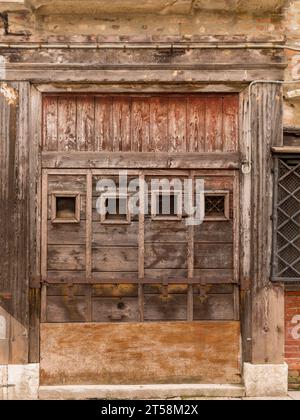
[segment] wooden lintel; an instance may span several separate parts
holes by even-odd
[[[68,153],[44,152],[42,155],[42,164],[43,168],[56,169],[88,168],[95,169],[109,168],[128,169],[133,168],[138,169],[142,168],[159,169],[239,169],[240,164],[239,153],[159,153],[129,153],[125,152],[121,153],[112,152],[110,153],[102,152],[98,153],[94,152],[78,152]]]

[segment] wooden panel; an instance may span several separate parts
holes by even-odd
[[[206,98],[206,136],[205,151],[210,152],[214,151],[218,152],[222,151],[223,147],[223,128],[222,124],[223,104],[222,98]]]
[[[197,243],[195,245],[195,267],[205,269],[228,269],[233,268],[233,244],[227,244],[226,245],[220,244],[213,244],[209,243],[205,244]]]
[[[88,166],[94,169],[107,169],[111,168],[124,169],[137,169],[141,168],[156,169],[213,169],[217,170],[222,169],[240,169],[240,158],[238,153],[203,153],[199,154],[193,153],[178,153],[174,154],[166,153],[130,153],[104,152],[96,153],[71,153],[43,152],[42,157],[42,164],[44,168],[49,168],[84,169]],[[109,149],[112,147],[110,144]]]
[[[132,104],[132,112],[131,139],[131,150],[134,152],[145,152],[149,151],[150,144],[150,104],[148,99],[142,99],[134,98]]]
[[[57,271],[83,271],[85,268],[85,253],[86,251],[84,246],[74,245],[48,245],[48,270]]]
[[[139,312],[138,297],[127,297],[122,299],[114,298],[94,298],[92,302],[92,322],[98,322],[138,322],[139,320]]]
[[[145,267],[148,269],[164,269],[187,268],[187,246],[183,244],[146,244],[145,249]]]
[[[224,285],[222,286],[209,286],[203,287],[203,291],[200,286],[194,286],[194,320],[235,320],[235,305],[234,298],[233,287],[229,285]]]
[[[29,178],[30,149],[29,144],[29,114],[30,106],[29,101],[30,84],[25,82],[6,85],[16,99],[11,105],[4,94],[0,94],[0,218],[1,255],[0,260],[0,307],[6,311],[11,318],[12,325],[22,326],[21,330],[16,331],[16,342],[14,343],[14,331],[7,331],[8,345],[19,347],[10,353],[9,364],[28,363],[28,326],[29,304],[28,298],[29,286],[29,273],[32,268],[30,252],[30,228],[35,229],[31,224],[35,216],[35,202],[29,203],[30,189],[30,181],[34,190],[34,180]],[[35,157],[35,145],[32,145],[32,153]]]
[[[218,322],[172,323],[125,324],[121,323],[113,324],[43,324],[41,328],[41,385],[79,385],[122,384],[193,383],[240,383],[240,328],[238,322]]]
[[[70,245],[72,244],[77,245],[84,245],[86,240],[86,223],[82,222],[79,224],[54,224],[49,221],[48,224],[48,244],[51,245],[59,244]]]
[[[237,95],[227,95],[213,96],[195,95],[127,96],[73,95],[65,96],[45,96],[43,108],[44,118],[44,151],[84,151],[145,152],[168,152],[172,153],[191,152],[234,152],[238,150],[238,114],[239,104]]]
[[[43,132],[44,140],[44,149],[50,151],[58,151],[58,98],[50,96],[44,98],[43,107],[43,120],[44,134]]]
[[[271,218],[273,206],[273,160],[270,147],[283,146],[282,113],[283,107],[282,102],[283,98],[282,87],[276,84],[257,84],[252,91],[252,117],[251,121],[252,145],[252,157],[253,163],[251,175],[252,189],[251,215],[252,213],[251,236],[252,243],[251,256],[252,307],[252,364],[269,363],[279,364],[284,362],[284,286],[280,283],[275,285],[270,282],[271,274],[272,232],[272,222]]]
[[[199,98],[189,98],[187,105],[187,115],[188,119],[187,124],[187,130],[188,152],[198,152],[202,153],[205,152],[205,143],[206,139],[205,136],[206,110],[206,103],[205,99]]]
[[[122,98],[113,101],[113,150],[116,152],[120,151],[127,152],[131,150],[131,100],[127,98]]]
[[[93,247],[108,246],[138,246],[138,231],[139,227],[137,222],[134,222],[130,225],[124,225],[108,226],[102,224],[98,222],[93,222],[93,241]]]
[[[145,321],[187,321],[187,295],[188,285],[170,285],[166,286],[156,285],[146,285],[144,288],[145,295],[144,300],[144,317]]]
[[[93,248],[92,253],[92,263],[93,271],[106,272],[114,271],[117,272],[138,272],[138,248],[132,247],[125,247],[121,248],[113,247],[104,247],[102,248]]]
[[[77,134],[77,151],[91,151],[95,150],[95,98],[92,96],[83,96],[77,98],[77,113],[76,118],[77,128],[76,126]]]
[[[171,153],[178,152],[187,152],[187,101],[185,98],[179,99],[181,98],[170,98],[169,101],[168,120],[169,142],[168,149]]]
[[[168,242],[171,243],[187,243],[188,238],[187,231],[187,227],[184,221],[180,222],[176,221],[175,222],[171,221],[165,221],[162,223],[157,221],[153,222],[154,221],[148,219],[145,223],[145,241],[149,243],[153,242],[158,243]]]
[[[60,97],[58,100],[58,151],[77,151],[77,143],[76,120],[76,98],[69,97]]]
[[[230,222],[205,222],[199,226],[195,226],[195,242],[200,242],[223,243],[233,243],[233,222],[229,221]]]
[[[86,319],[86,314],[87,308],[85,298],[82,296],[47,296],[47,322],[53,323],[68,322],[84,322]]]
[[[168,144],[167,140],[168,134],[168,98],[153,98],[150,103],[150,128],[151,132],[150,137],[150,147],[149,152],[159,152],[168,151]]]
[[[100,152],[103,151],[113,151],[113,138],[112,115],[112,98],[96,97],[95,100],[95,149]]]
[[[238,142],[238,115],[237,110],[239,106],[238,96],[225,96],[223,99],[223,152],[230,152],[237,151],[239,147]]]

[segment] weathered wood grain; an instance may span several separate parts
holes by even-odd
[[[8,84],[10,88],[14,89],[17,98],[15,104],[9,104],[4,96],[0,94],[0,221],[1,256],[0,261],[0,293],[4,295],[0,299],[0,306],[13,317],[13,323],[20,323],[24,327],[26,334],[17,352],[23,353],[23,362],[28,360],[28,340],[29,306],[28,296],[31,261],[29,256],[30,242],[30,212],[29,193],[30,189],[29,174],[29,112],[30,108],[29,101],[30,84],[26,82]],[[8,342],[13,346],[13,335],[8,336]],[[15,363],[13,354],[10,359],[10,363]]]
[[[43,152],[42,157],[42,163],[44,168],[55,169],[75,169],[79,170],[88,168],[93,169],[148,169],[182,169],[212,169],[216,170],[223,169],[239,169],[240,165],[240,158],[238,153],[201,153],[197,154],[193,153],[160,153],[144,152],[137,153],[98,152],[91,153],[85,152],[71,152],[67,153],[53,152]]]
[[[241,379],[240,352],[240,328],[238,322],[197,322],[193,323],[179,322],[128,324],[124,323],[108,324],[44,324],[41,328],[41,385],[51,385],[124,384],[179,383],[240,383]]]
[[[99,152],[103,151],[126,152],[169,152],[173,153],[196,152],[236,152],[238,148],[238,95],[231,95],[161,95],[92,95],[78,95],[70,94],[69,96],[63,95],[44,95],[43,115],[43,137],[44,151],[91,151]]]

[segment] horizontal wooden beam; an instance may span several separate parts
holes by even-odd
[[[75,152],[69,153],[43,152],[42,157],[42,164],[43,168],[54,169],[78,169],[82,168],[101,169],[108,169],[112,168],[123,169],[214,169],[238,169],[240,165],[239,153],[168,153],[134,153],[124,152],[120,153],[116,152]]]
[[[76,284],[80,285],[97,284],[205,284],[203,285],[212,284],[234,284],[238,283],[234,279],[231,270],[211,269],[202,269],[200,275],[191,278],[185,277],[152,277],[139,278],[138,274],[114,273],[106,273],[93,273],[92,277],[85,280],[85,276],[75,275],[71,273],[64,273],[67,275],[58,272],[48,273],[46,280],[46,284]],[[31,286],[34,287],[38,287],[38,283]]]
[[[286,147],[282,146],[284,147],[273,147],[272,150],[273,153],[282,154],[300,154],[300,147],[292,147],[288,146]]]

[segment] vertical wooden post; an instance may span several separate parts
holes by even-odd
[[[87,282],[91,282],[92,272],[92,219],[93,205],[92,198],[93,190],[92,192],[93,187],[92,182],[92,172],[93,171],[89,170],[86,177],[87,181],[86,198],[86,278]]]
[[[29,157],[29,181],[30,187],[29,194],[30,198],[29,202],[30,210],[30,250],[29,255],[30,261],[30,276],[29,307],[29,363],[39,363],[39,350],[40,344],[39,339],[40,317],[41,295],[40,282],[41,278],[41,187],[41,156],[42,134],[42,94],[33,86],[31,86],[30,93],[31,98],[30,103],[30,137],[29,146],[30,150]]]
[[[145,190],[144,186],[145,180],[145,175],[141,170],[139,177],[139,200],[140,204],[139,209],[139,248],[138,259],[139,281],[143,282],[145,275]],[[139,306],[140,322],[144,321],[144,284],[140,282],[138,292]]]
[[[48,175],[47,170],[44,170],[42,176],[42,202],[41,235],[41,277],[42,281],[47,281],[47,265],[48,245],[47,247],[48,241],[48,224],[47,226],[48,218]]]
[[[241,256],[241,290],[244,360],[256,364],[280,364],[284,362],[284,285],[271,283],[272,227],[273,176],[272,171],[273,161],[270,147],[283,145],[282,112],[282,87],[274,83],[258,83],[252,86],[250,98],[242,94],[241,131],[241,151],[244,162],[241,179]],[[247,164],[249,159],[252,165]]]
[[[194,277],[194,262],[195,258],[194,241],[195,243],[194,236],[194,226],[192,225],[187,227],[188,229],[188,276],[189,282],[188,289],[187,312],[187,321],[192,322],[194,318],[194,295],[193,284],[191,284],[191,281]],[[192,208],[195,203],[194,194],[195,196],[195,190],[194,181],[195,183],[194,175],[194,171],[190,171],[190,180],[192,180],[193,185],[191,193],[192,193]]]
[[[271,150],[272,146],[281,146],[283,142],[283,128],[282,123],[283,101],[282,86],[275,84],[255,84],[252,89],[251,101],[252,105],[251,125],[252,141],[252,246],[251,254],[252,300],[252,363],[257,364],[267,363],[272,364],[279,364],[284,362],[284,287],[280,284],[274,284],[270,281],[271,277],[272,239],[273,234],[272,227],[273,199],[273,161]]]
[[[0,186],[0,217],[1,221],[0,230],[1,247],[0,270],[0,293],[10,295],[9,299],[0,299],[0,306],[11,316],[12,328],[14,324],[21,324],[24,328],[24,339],[17,351],[11,354],[9,362],[13,364],[22,364],[28,362],[28,345],[27,334],[29,327],[29,289],[31,236],[30,231],[31,216],[29,171],[29,112],[30,84],[26,81],[17,83],[6,83],[12,94],[12,104],[4,94],[0,93]],[[9,338],[10,345],[14,345],[13,332]]]

